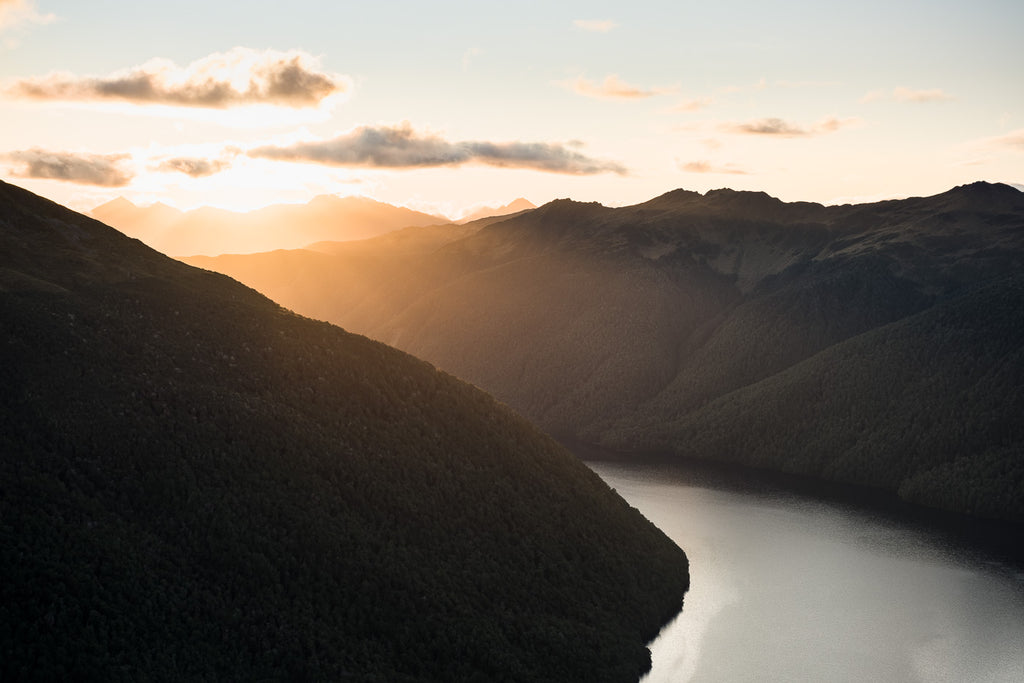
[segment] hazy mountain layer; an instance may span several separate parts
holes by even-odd
[[[236,282],[168,259],[107,227],[7,184],[0,184],[0,555],[0,679],[116,680],[635,680],[650,662],[644,644],[678,609],[687,585],[686,560],[680,550],[559,445],[480,391],[384,345],[293,314]]]
[[[718,190],[702,195],[680,189],[639,205],[615,209],[561,200],[466,233],[445,232],[446,239],[407,241],[404,249],[372,240],[326,255],[297,253],[191,261],[238,277],[289,307],[392,343],[488,390],[555,434],[619,450],[722,459],[888,488],[915,499],[963,511],[1022,519],[1024,439],[1021,393],[1022,307],[1006,306],[1024,262],[1024,194],[1008,186],[976,183],[932,197],[830,207],[807,203],[785,203],[761,193]],[[923,354],[936,360],[911,374],[906,360]],[[985,498],[994,479],[1009,498]]]
[[[365,239],[401,228],[447,223],[446,219],[360,197],[338,197],[324,194],[305,204],[287,204],[273,205],[248,212],[236,212],[207,207],[185,212],[158,203],[147,207],[139,207],[124,198],[115,199],[92,210],[93,217],[166,254],[181,256],[201,254],[249,253],[280,249],[296,249],[315,242]]]
[[[503,216],[535,208],[537,206],[524,198],[520,197],[507,204],[497,207],[485,207],[472,211],[456,222],[461,223],[466,223],[485,218]]]

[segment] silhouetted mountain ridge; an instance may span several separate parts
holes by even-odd
[[[986,428],[1020,414],[1019,385],[1008,385],[992,373],[971,392],[992,391],[994,409],[958,424],[955,374],[975,354],[986,329],[1003,336],[988,369],[1012,377],[1019,362],[1009,349],[1024,341],[1015,325],[985,327],[985,311],[1005,316],[1000,293],[1024,267],[1024,194],[1006,185],[978,182],[929,197],[833,206],[805,202],[787,203],[758,192],[676,190],[638,205],[615,208],[563,199],[496,222],[459,239],[423,244],[399,257],[385,249],[373,250],[374,268],[360,270],[350,256],[318,265],[319,281],[295,281],[305,260],[273,259],[239,277],[289,306],[320,316],[398,346],[484,388],[557,435],[625,452],[663,451],[682,457],[709,457],[875,485],[964,511],[1023,520],[1024,478],[1011,479],[1018,500],[985,507],[971,503],[984,492],[928,492],[908,482],[939,481],[925,474],[950,466],[951,451],[938,449],[907,464],[893,421],[857,421],[854,450],[790,458],[746,438],[747,455],[712,446],[702,422],[730,415],[729,440],[760,433],[764,415],[799,416],[779,404],[785,393],[774,380],[869,334],[896,325],[925,336],[900,342],[904,351],[879,352],[887,361],[874,365],[869,354],[845,361],[865,377],[863,383],[829,406],[842,413],[868,413],[880,390],[902,375],[896,365],[906,349],[939,344],[912,321],[938,310],[964,311],[951,303],[971,296],[980,313],[944,325],[954,344],[930,370],[949,393],[904,387],[901,394],[945,418],[917,436],[930,443],[957,443],[968,449],[953,460],[979,463],[996,451],[1013,473],[1024,451],[1024,433]],[[813,423],[779,423],[777,432],[790,435],[794,453],[828,442],[835,423],[820,416]],[[892,463],[867,477],[817,462],[830,456]],[[715,408],[738,392],[756,397],[745,412]],[[213,259],[194,263],[235,274],[239,265]],[[830,382],[827,369],[813,365],[822,388]],[[981,436],[965,444],[958,430]],[[1024,310],[1010,309],[1011,322],[1020,320]],[[683,433],[703,439],[689,447]],[[818,424],[826,437],[811,435]]]

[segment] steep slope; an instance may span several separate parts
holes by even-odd
[[[381,344],[293,314],[236,282],[171,260],[105,226],[5,183],[0,188],[0,461],[0,677],[14,679],[610,680],[635,680],[650,661],[643,645],[679,607],[688,581],[683,553],[564,449],[483,393]]]
[[[164,253],[179,256],[200,254],[251,253],[277,249],[297,249],[314,242],[364,239],[409,226],[422,226],[445,223],[445,219],[405,208],[393,206],[362,197],[340,197],[326,195],[316,197],[308,203],[272,205],[249,212],[236,212],[208,207],[182,212],[160,204],[141,208],[120,197],[91,211],[92,216]]]
[[[975,183],[931,197],[832,207],[809,203],[784,203],[763,193],[716,190],[703,195],[679,189],[636,206],[617,208],[559,200],[521,215],[498,220],[470,235],[399,256],[390,249],[370,249],[375,265],[360,272],[340,260],[323,262],[359,281],[343,293],[332,287],[293,287],[297,310],[307,310],[408,351],[488,390],[557,436],[626,452],[660,451],[748,460],[767,467],[794,469],[782,455],[758,447],[747,457],[717,449],[685,447],[684,437],[700,427],[690,420],[715,419],[701,408],[738,391],[753,387],[837,345],[943,305],[989,283],[1004,282],[1024,265],[1024,194],[1006,185]],[[302,271],[304,258],[296,260],[276,273],[251,271],[239,277],[273,297],[279,294],[271,278]],[[928,440],[962,444],[967,459],[982,454],[955,437],[956,422],[934,422]],[[948,357],[970,356],[983,333],[974,320]],[[896,465],[871,483],[897,491],[912,473]],[[843,469],[806,465],[805,473],[848,481],[863,480]],[[881,366],[864,367],[865,381],[882,386],[900,374]],[[863,421],[857,439],[880,443],[889,427]],[[1012,417],[1011,386],[992,385],[1003,417]],[[835,410],[855,413],[873,394],[860,391]],[[1010,442],[1005,458],[1024,458],[1024,441]],[[203,265],[234,274],[238,266],[216,259]],[[958,397],[939,393],[932,402],[946,410]],[[996,516],[1019,515],[1006,507],[985,512]],[[957,372],[954,365],[935,366],[940,376]],[[908,456],[893,448],[886,455],[898,461]],[[826,446],[816,440],[792,448]]]

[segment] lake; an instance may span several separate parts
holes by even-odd
[[[1024,570],[958,542],[940,530],[851,504],[822,500],[771,487],[747,491],[711,484],[667,466],[636,467],[600,462],[588,463],[604,480],[683,548],[690,560],[691,584],[682,612],[651,645],[653,665],[645,683],[775,681],[1024,682]]]

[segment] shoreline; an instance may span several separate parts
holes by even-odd
[[[1003,520],[982,518],[908,502],[898,497],[896,493],[878,488],[819,479],[806,475],[793,474],[735,464],[682,457],[666,453],[624,453],[568,439],[559,439],[560,443],[586,464],[591,462],[612,464],[638,471],[655,470],[662,475],[668,474],[682,482],[705,487],[758,495],[789,494],[879,515],[898,523],[909,523],[940,535],[960,550],[998,560],[1020,571],[1024,571],[1024,524]]]

